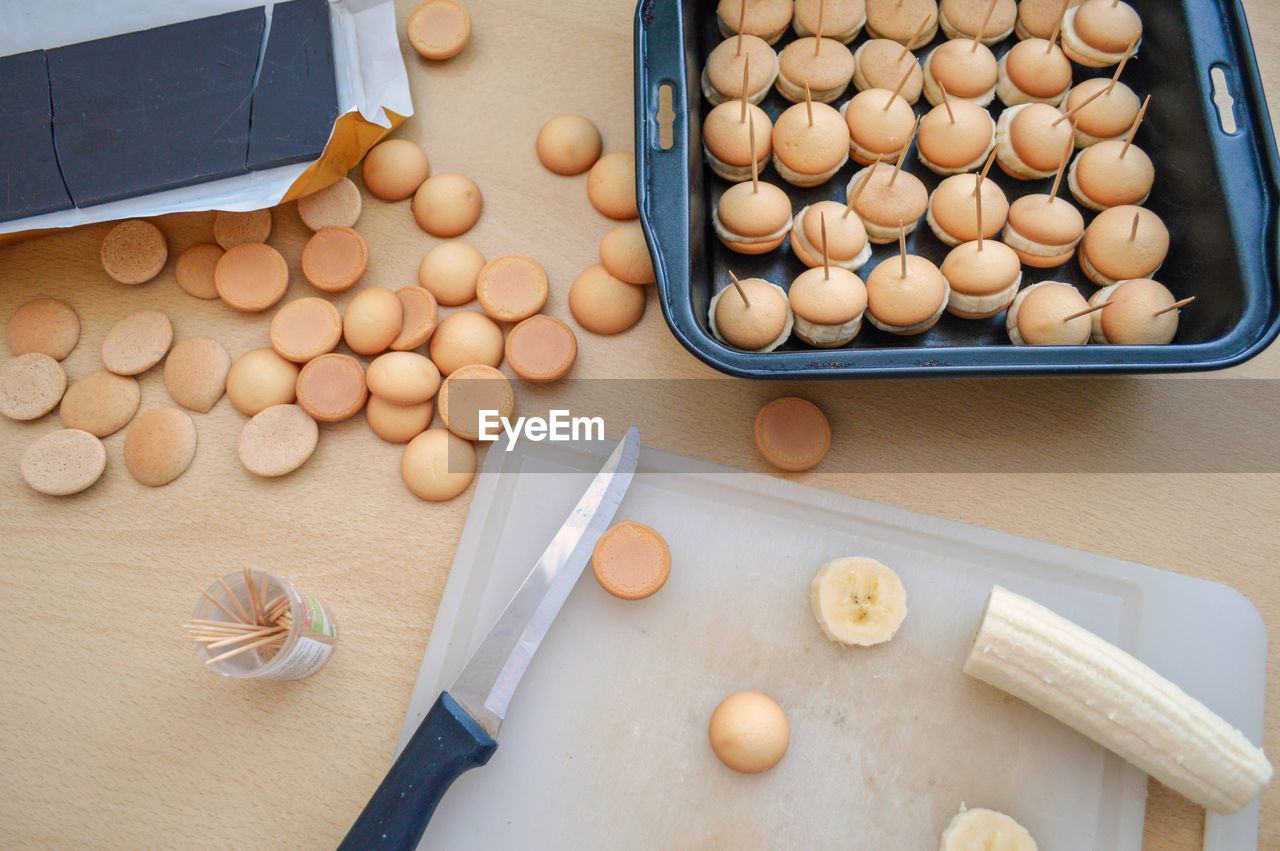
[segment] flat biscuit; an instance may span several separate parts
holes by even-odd
[[[167,242],[162,232],[152,223],[138,218],[116,224],[105,236],[100,249],[101,264],[108,275],[119,283],[130,285],[138,285],[151,280],[163,269],[168,257]]]
[[[238,452],[241,462],[249,472],[262,477],[279,477],[294,471],[307,461],[317,446],[319,432],[317,424],[301,407],[290,403],[267,407],[245,423],[238,442]]]
[[[33,443],[24,451],[20,463],[20,472],[23,479],[34,490],[45,495],[64,496],[80,492],[91,486],[101,477],[106,465],[106,453],[103,444],[96,436],[82,430],[64,429],[46,435]]]
[[[163,359],[172,342],[173,336],[172,324],[166,315],[158,311],[144,310],[127,316],[120,320],[111,328],[102,344],[102,361],[106,368],[119,375],[137,375],[147,371]]]
[[[60,301],[48,298],[41,298],[25,303],[13,313],[6,326],[6,341],[12,354],[19,355],[35,352],[40,352],[60,361],[67,357],[76,346],[80,335],[80,321],[74,309]]]
[[[136,413],[140,402],[140,386],[135,378],[115,374],[105,369],[90,373],[72,383],[67,389],[59,408],[59,419],[64,428],[82,430],[100,438],[111,435],[128,424]]]
[[[362,211],[362,198],[358,186],[346,176],[331,185],[311,194],[298,199],[297,208],[300,218],[309,229],[316,231],[329,226],[353,228],[357,222]]]
[[[14,420],[27,421],[40,418],[55,408],[65,393],[67,381],[65,372],[59,363],[50,356],[37,352],[32,352],[12,358],[0,365],[0,414]]]
[[[188,248],[179,255],[175,264],[174,274],[179,285],[189,294],[198,298],[211,300],[219,297],[214,279],[214,269],[225,252],[220,246],[212,243],[199,243]]]
[[[175,407],[152,408],[142,414],[127,432],[124,444],[124,461],[129,472],[139,483],[151,487],[163,486],[178,478],[189,466],[195,454],[197,439],[196,428],[190,416]]]
[[[215,216],[213,227],[214,239],[221,247],[228,250],[237,245],[248,243],[265,243],[271,234],[273,221],[271,212],[268,208],[254,211],[239,212],[235,211],[218,211]]]
[[[164,368],[165,385],[173,401],[186,408],[203,413],[208,412],[222,396],[226,387],[226,380],[231,364],[231,357],[220,343],[208,337],[193,337],[179,341],[168,354]]]

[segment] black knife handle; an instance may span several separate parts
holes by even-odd
[[[361,851],[372,848],[388,851],[413,851],[417,846],[438,803],[454,780],[469,769],[486,765],[498,744],[447,692],[443,692],[434,704],[340,844],[339,851]]]

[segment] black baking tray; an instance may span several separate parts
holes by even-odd
[[[1169,346],[1014,347],[1008,340],[1003,315],[977,322],[945,315],[936,328],[918,337],[896,337],[865,323],[856,341],[838,350],[816,350],[792,340],[771,354],[743,352],[719,342],[710,332],[707,315],[710,298],[728,282],[728,270],[787,286],[805,268],[787,246],[756,257],[735,254],[720,244],[711,225],[711,210],[728,185],[703,163],[700,122],[709,108],[700,92],[703,59],[720,40],[713,0],[640,0],[635,19],[635,75],[637,191],[641,219],[654,260],[662,310],[676,338],[698,358],[724,373],[755,378],[1005,375],[1171,372],[1218,369],[1241,363],[1263,350],[1280,333],[1280,295],[1277,290],[1277,201],[1280,191],[1280,164],[1244,13],[1238,0],[1129,0],[1143,16],[1146,31],[1140,54],[1131,61],[1123,78],[1139,95],[1152,94],[1152,104],[1137,140],[1156,163],[1157,183],[1148,206],[1166,221],[1172,236],[1169,258],[1157,276],[1178,298],[1198,297],[1184,312],[1176,340]],[[791,187],[769,167],[762,176],[785,187],[796,208],[830,197],[844,202],[846,184],[858,166],[851,161],[830,182],[810,190]],[[1074,260],[1057,270],[1024,269],[1024,285],[1048,279],[1072,282],[1087,296],[1095,291]],[[1235,132],[1222,129],[1210,70],[1221,69],[1234,102]],[[940,263],[948,250],[923,223],[909,239],[909,250]],[[992,169],[1011,202],[1025,193],[1047,192],[1050,181],[1019,182],[999,173]],[[658,115],[661,88],[669,85],[673,144],[664,150]],[[940,180],[918,162],[913,149],[906,166],[932,190]],[[790,104],[773,90],[761,105],[774,118]],[[873,259],[858,273],[864,277],[897,248],[877,245]],[[1111,73],[1075,67],[1075,80]],[[999,57],[1015,42],[1012,38],[992,49]],[[835,107],[856,93],[852,85]],[[916,112],[930,109],[922,96]],[[790,30],[776,48],[794,38]]]

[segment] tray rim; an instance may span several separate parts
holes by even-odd
[[[660,82],[648,73],[648,28],[659,5],[673,7],[676,18],[683,19],[685,0],[638,0],[633,31],[636,174],[639,217],[655,266],[660,307],[673,336],[695,357],[720,372],[737,377],[763,379],[819,379],[1061,375],[1187,373],[1227,369],[1256,357],[1280,336],[1280,306],[1249,324],[1248,316],[1222,337],[1201,343],[1160,346],[1011,347],[1002,346],[859,348],[775,352],[763,355],[736,350],[713,338],[699,323],[691,304],[687,239],[681,248],[679,269],[668,269],[667,254],[649,212],[656,203],[649,180],[651,145],[656,133],[647,105]],[[1249,127],[1249,134],[1236,133],[1249,141],[1249,153],[1256,157],[1267,185],[1257,187],[1259,206],[1265,206],[1271,228],[1262,232],[1263,277],[1270,286],[1273,302],[1280,297],[1280,158],[1242,0],[1184,0],[1188,9],[1221,19],[1234,54],[1228,58],[1242,90],[1234,98],[1241,127]],[[678,203],[682,223],[689,222],[689,174],[684,170],[684,195]],[[675,74],[662,75],[687,93],[686,67],[680,62]],[[1211,132],[1210,143],[1215,155],[1221,155],[1224,138]],[[1204,38],[1194,28],[1189,38],[1195,54]],[[683,47],[683,30],[677,31],[674,43]],[[678,120],[677,133],[684,131]]]

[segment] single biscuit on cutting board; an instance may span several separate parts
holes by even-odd
[[[163,234],[155,225],[140,219],[133,219],[116,224],[105,236],[100,249],[100,258],[103,268],[111,278],[123,284],[134,285],[145,283],[158,275],[165,265],[168,255],[167,242]]]
[[[176,408],[164,407],[147,410],[135,421],[126,434],[124,445],[124,461],[129,472],[139,483],[151,487],[163,486],[173,481],[186,471],[194,458],[197,440],[196,428],[190,416]]]
[[[331,185],[297,200],[297,209],[300,217],[304,224],[313,231],[318,231],[325,227],[354,227],[362,211],[362,199],[359,189],[355,183],[347,177],[343,177]]]
[[[225,252],[221,247],[213,243],[200,243],[190,247],[180,254],[175,264],[174,274],[177,281],[184,291],[195,297],[203,299],[215,299],[219,297],[215,282],[214,273],[217,264]]]
[[[831,440],[830,424],[825,414],[813,403],[798,397],[782,397],[769,402],[760,409],[754,423],[755,442],[762,456],[772,465],[786,471],[797,472],[811,469],[823,460],[829,451]]]
[[[245,468],[255,475],[271,478],[285,475],[299,468],[311,457],[318,443],[318,425],[299,405],[282,404],[269,407],[261,411],[245,423],[238,442],[238,455]]]
[[[101,352],[103,364],[109,370],[120,375],[137,375],[147,371],[163,359],[173,340],[172,324],[166,315],[158,311],[143,310],[122,318],[109,331],[103,342]]]
[[[100,478],[105,468],[106,454],[103,444],[96,436],[82,430],[64,429],[46,435],[33,443],[24,451],[20,463],[20,472],[25,482],[39,493],[55,496],[65,496],[85,490]]]
[[[164,374],[165,385],[173,401],[188,409],[204,413],[212,409],[225,391],[227,377],[231,364],[230,356],[221,344],[209,337],[192,337],[180,341],[173,347],[165,361]]]
[[[141,393],[139,383],[134,377],[118,375],[106,369],[89,373],[69,385],[59,407],[59,419],[64,428],[84,431],[100,438],[113,434],[130,422],[138,409]]]
[[[231,211],[218,211],[215,216],[213,227],[214,240],[223,248],[228,250],[237,245],[252,243],[265,243],[271,234],[273,222],[271,210],[267,209],[243,212]]]
[[[658,591],[668,579],[671,566],[670,550],[664,538],[649,526],[632,521],[624,521],[608,529],[598,541],[592,555],[592,570],[598,582],[610,594],[621,599],[631,601],[647,598]]]
[[[0,365],[0,414],[14,420],[27,421],[37,419],[48,413],[58,405],[64,394],[67,383],[66,375],[59,362],[44,353],[32,352],[12,358]]]
[[[41,298],[25,303],[14,312],[6,325],[6,340],[12,355],[19,355],[35,352],[43,353],[59,361],[67,357],[76,346],[80,335],[80,321],[74,309],[60,301],[48,298]]]

